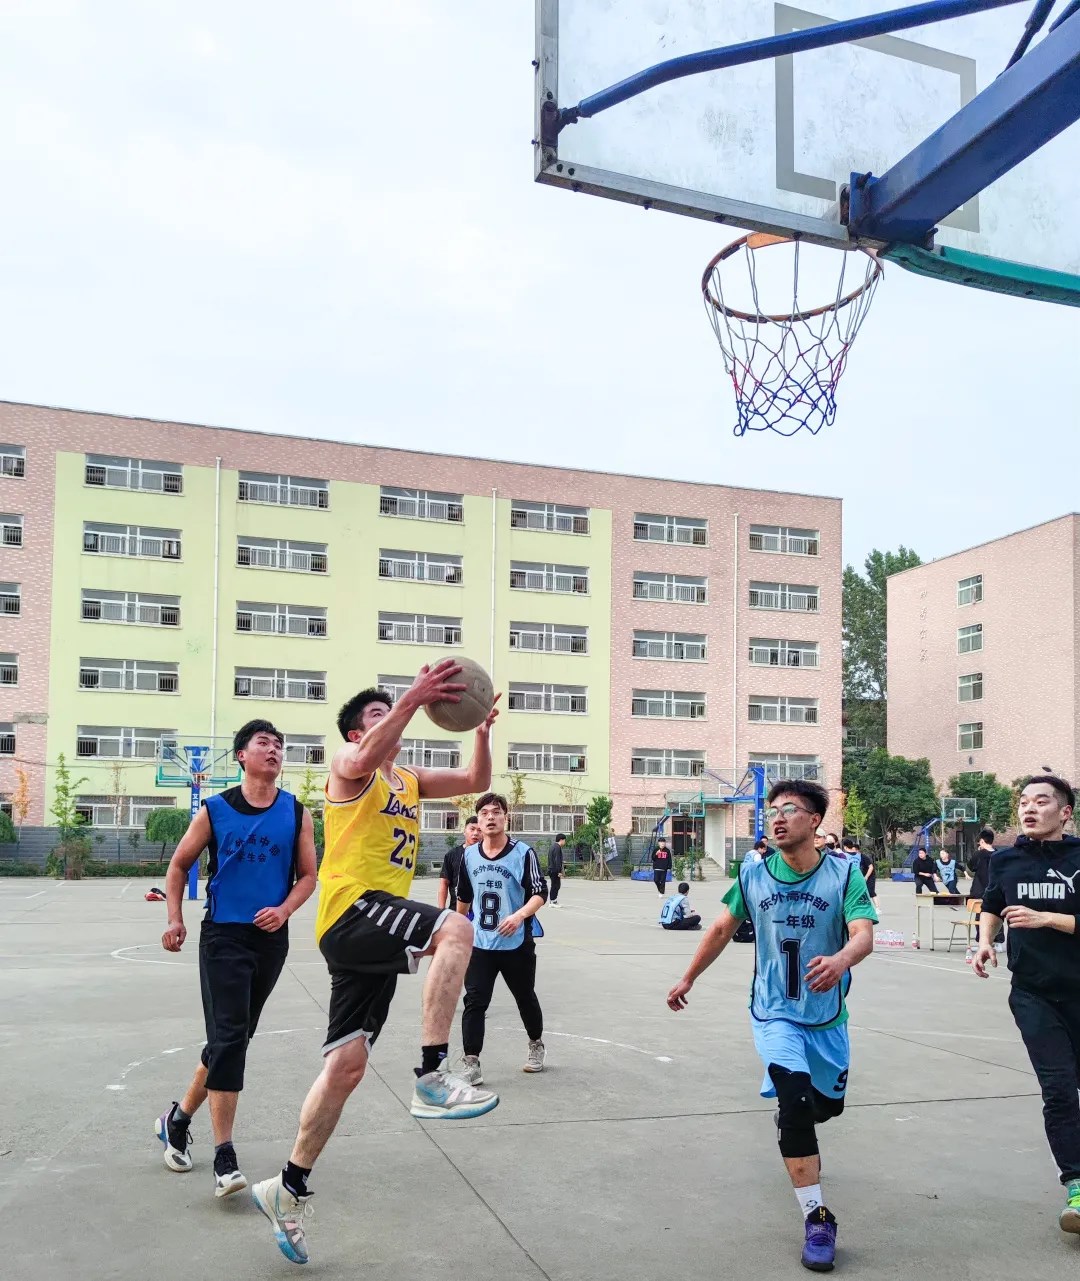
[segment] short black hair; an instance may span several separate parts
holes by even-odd
[[[849,835],[843,838],[842,845],[845,847],[853,849],[857,848],[857,844],[854,838]]]
[[[680,882],[678,886],[678,893],[685,895],[689,893],[690,885],[686,882]]]
[[[755,842],[753,848],[758,849],[768,849],[768,840],[763,836]]]
[[[474,814],[465,820],[464,826],[467,826],[471,824],[478,824],[478,816]]]
[[[979,832],[979,840],[989,844],[992,844],[995,838],[995,832],[987,826]]]
[[[1021,793],[1028,786],[1032,784],[1049,784],[1062,802],[1075,810],[1075,792],[1069,783],[1060,777],[1045,773],[1027,778],[1021,789]]]
[[[373,702],[381,702],[389,709],[393,709],[393,699],[384,689],[371,687],[357,693],[341,707],[337,717],[337,726],[346,742],[350,731],[359,729],[364,709]]]
[[[567,838],[566,834],[560,832],[555,835],[554,840],[556,843],[560,841],[565,841]]]
[[[666,838],[662,836],[657,838],[657,844],[666,844]]]
[[[767,796],[767,804],[771,805],[778,796],[786,794],[797,796],[809,803],[810,812],[818,815],[819,819],[824,819],[828,806],[828,796],[824,788],[818,784],[804,779],[778,779],[771,787]]]
[[[284,746],[284,735],[267,719],[254,719],[247,722],[236,731],[233,741],[233,756],[238,759],[238,753],[246,748],[251,739],[260,733],[266,733],[274,736],[282,747]],[[241,762],[241,769],[244,768]]]
[[[478,813],[487,806],[491,804],[497,804],[504,812],[508,814],[508,804],[505,796],[489,791],[480,796],[476,803],[476,808]]]

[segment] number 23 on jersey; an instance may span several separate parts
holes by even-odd
[[[395,845],[389,856],[390,863],[408,870],[413,869],[415,859],[416,833],[408,833],[399,828],[394,828],[393,833]]]

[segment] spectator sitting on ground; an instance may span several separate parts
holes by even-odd
[[[658,923],[666,930],[701,930],[701,916],[693,912],[688,899],[690,885],[686,881],[678,884],[678,893],[667,897],[663,903]]]

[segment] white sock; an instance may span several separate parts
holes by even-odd
[[[793,1189],[805,1219],[822,1205],[822,1194],[820,1184]]]

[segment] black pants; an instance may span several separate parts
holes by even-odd
[[[1075,1001],[1055,1001],[1014,986],[1010,990],[1009,1004],[1041,1087],[1045,1132],[1051,1151],[1060,1171],[1063,1185],[1080,1176],[1080,1009]]]
[[[701,922],[701,918],[699,914],[694,913],[683,917],[679,920],[661,926],[666,930],[696,930],[700,928]]]
[[[479,1055],[483,1050],[486,1013],[492,997],[496,978],[501,973],[515,1000],[529,1040],[540,1040],[543,1033],[543,1016],[535,991],[535,944],[529,939],[518,948],[511,950],[489,950],[474,948],[465,978],[465,991],[462,1024],[463,1051],[466,1056]]]
[[[915,874],[915,890],[916,894],[920,894],[925,890],[932,895],[939,892],[934,878],[928,874],[923,875]]]
[[[288,926],[270,934],[253,925],[203,921],[199,943],[199,968],[207,1041],[200,1058],[207,1069],[207,1089],[235,1093],[243,1089],[247,1046],[256,1029],[262,1010],[278,979],[288,954]]]
[[[549,896],[549,903],[557,903],[561,885],[561,874],[553,873],[549,873],[549,880],[550,891]]]
[[[664,896],[666,890],[666,884],[668,872],[666,868],[662,869],[654,869],[654,882],[659,893]]]

